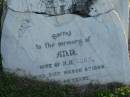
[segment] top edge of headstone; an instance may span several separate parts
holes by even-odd
[[[14,11],[19,12],[32,12],[43,13],[47,13],[52,15],[56,15],[71,14],[76,12],[80,12],[81,11],[80,15],[81,14],[83,13],[81,12],[86,12],[87,14],[87,15],[91,16],[95,16],[99,14],[105,13],[114,8],[112,2],[110,2],[110,0],[81,0],[60,0],[62,1],[58,0],[7,0],[7,4],[8,8]]]

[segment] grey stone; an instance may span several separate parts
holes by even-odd
[[[124,1],[122,0],[115,1],[111,0],[84,0],[83,7],[82,7],[82,2],[75,0],[76,3],[71,2],[74,0],[62,0],[64,1],[56,0],[52,1],[52,0],[35,0],[7,0],[8,4],[8,9],[4,23],[2,37],[2,43],[1,50],[2,48],[3,66],[5,71],[11,72],[15,73],[20,76],[34,77],[39,80],[52,81],[56,81],[63,84],[72,84],[81,85],[91,83],[100,83],[102,84],[111,82],[115,82],[130,83],[130,68],[128,56],[127,37],[126,39],[127,28],[125,28],[126,22],[124,21],[127,14],[127,8],[118,4],[122,2],[127,2],[127,0]],[[53,5],[48,5],[50,11],[45,6],[47,1]],[[120,7],[124,7],[124,14],[120,11]],[[84,3],[90,7],[86,7],[86,11],[84,8],[85,7]]]

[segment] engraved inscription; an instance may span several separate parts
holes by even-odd
[[[72,50],[67,50],[59,51],[57,54],[57,58],[63,58],[69,56],[74,56],[78,55],[74,49],[70,49]]]
[[[74,77],[72,78],[67,78],[59,81],[59,82],[66,83],[70,83],[83,81],[92,80],[88,77],[91,75],[87,76],[87,75],[89,72],[100,71],[105,69],[105,64],[104,64],[101,62],[97,62],[96,58],[94,56],[88,55],[82,55],[80,49],[76,49],[75,47],[79,47],[82,48],[88,46],[93,38],[92,36],[88,34],[87,36],[80,38],[72,38],[73,34],[73,31],[69,30],[67,31],[63,31],[52,34],[49,36],[52,41],[50,42],[44,41],[44,47],[47,51],[49,55],[49,51],[53,51],[53,49],[58,49],[52,54],[55,54],[53,58],[55,59],[55,60],[40,65],[39,69],[43,71],[49,71],[48,73],[39,75],[39,77],[43,77],[43,78],[48,80],[50,81],[57,78],[61,76],[67,76],[65,77],[72,76]],[[36,48],[40,50],[43,46],[38,44],[35,44]],[[86,76],[80,76],[78,77],[73,75],[80,75],[84,74],[85,72]],[[61,68],[63,69],[60,69]]]

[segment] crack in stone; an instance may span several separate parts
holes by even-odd
[[[22,13],[31,13],[42,14],[50,16],[58,16],[66,14],[73,14],[78,15],[82,17],[92,17],[88,14],[90,13],[92,9],[91,6],[98,0],[73,0],[69,1],[65,0],[47,0],[43,1],[45,0],[41,0],[39,1],[40,5],[43,5],[40,7],[45,7],[45,10],[43,12],[33,11],[29,11],[21,12]],[[10,9],[16,12],[20,12],[20,11],[17,11],[13,9],[8,7]]]
[[[96,15],[90,17],[97,17],[102,15],[107,14],[113,11],[114,10],[116,9],[111,9],[103,13],[99,13]]]
[[[43,1],[45,0],[40,0],[40,2],[39,2],[41,7],[45,7],[46,8],[42,11],[37,11],[29,10],[29,9],[25,11],[18,11],[8,6],[6,7],[9,9],[13,11],[13,12],[24,13],[31,13],[44,15],[49,17],[56,16],[61,16],[67,14],[71,14],[78,15],[84,18],[91,17],[96,17],[101,15],[106,14],[112,11],[113,10],[115,9],[112,8],[110,9],[105,12],[101,12],[99,11],[95,8],[92,6],[94,5],[99,1],[97,0],[72,0],[69,2],[65,0],[49,0]],[[93,11],[97,13],[95,14],[91,14],[92,11],[93,13]],[[59,2],[61,3],[59,4],[54,4],[58,2]],[[42,5],[45,4],[45,6]]]
[[[47,13],[43,12],[30,11],[24,11],[26,12],[18,11],[17,11],[9,7],[6,8],[14,12],[23,13],[31,13],[44,15],[52,17],[50,16],[62,16],[60,15],[47,15]],[[107,14],[116,9],[113,8],[103,13],[99,13],[95,15],[91,16],[93,15],[89,16],[91,15],[87,15],[87,17],[97,17],[102,15]],[[63,13],[63,15],[64,15],[64,14]],[[76,15],[76,14],[75,13],[75,15]]]

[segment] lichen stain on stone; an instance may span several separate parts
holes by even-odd
[[[75,0],[76,2],[76,3],[72,5],[72,10],[73,10],[72,14],[76,14],[81,16],[84,17],[91,17],[89,14],[91,10],[94,10],[90,7],[98,0]]]
[[[94,9],[90,7],[98,0],[71,0],[71,4],[69,5],[67,2],[66,4],[66,0],[61,0],[63,1],[57,0],[46,0],[48,1],[40,2],[41,3],[45,3],[45,8],[46,6],[45,10],[46,8],[45,12],[34,12],[37,14],[45,14],[49,16],[55,16],[67,14],[73,14],[78,15],[82,17],[92,17],[88,14]],[[60,6],[58,3],[55,2],[60,2]]]
[[[40,50],[42,47],[41,45],[37,44],[35,45],[36,49]]]

